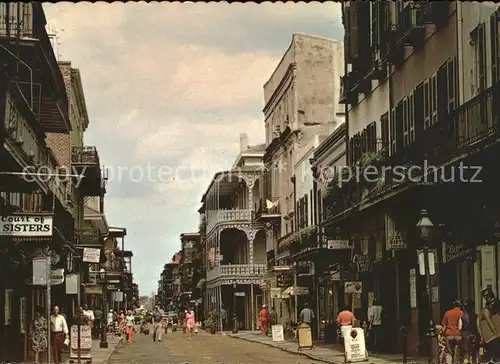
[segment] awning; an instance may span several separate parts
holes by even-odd
[[[284,298],[289,298],[287,297],[298,295],[296,296],[307,295],[309,294],[309,290],[308,287],[301,287],[297,286],[297,287],[290,286],[281,293],[281,297]]]

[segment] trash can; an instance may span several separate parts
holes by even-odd
[[[238,333],[238,319],[236,315],[233,315],[233,326],[232,333]]]

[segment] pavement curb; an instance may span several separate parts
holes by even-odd
[[[107,364],[110,358],[115,352],[119,344],[121,344],[124,338],[125,337],[121,337],[119,340],[110,351],[106,357],[101,363],[103,364]]]
[[[302,351],[294,351],[289,349],[272,343],[262,342],[250,339],[243,337],[229,335],[225,335],[233,338],[238,339],[263,345],[279,349],[282,351],[294,354],[300,355],[319,362],[330,364],[344,364],[340,362],[330,361],[325,359]]]

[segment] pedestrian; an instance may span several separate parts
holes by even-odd
[[[86,318],[87,325],[90,326],[92,335],[94,332],[94,325],[95,317],[93,312],[89,307],[87,304],[85,304],[82,311],[83,314]]]
[[[94,316],[95,320],[94,323],[94,328],[93,335],[95,339],[98,339],[101,331],[102,330],[103,320],[103,311],[98,308],[94,311]]]
[[[188,339],[191,340],[192,340],[192,335],[196,325],[196,320],[194,311],[191,308],[186,315],[186,324],[188,331]]]
[[[262,336],[266,336],[268,331],[269,319],[269,312],[266,305],[264,304],[259,312],[259,321],[261,330],[261,334]]]
[[[482,296],[485,303],[482,312],[478,315],[477,326],[481,344],[484,348],[486,352],[480,357],[481,361],[498,361],[500,358],[500,304],[496,297],[490,285],[482,290]]]
[[[301,323],[304,323],[311,327],[312,329],[313,321],[315,317],[313,310],[309,308],[308,302],[304,302],[304,307],[300,313],[300,319]]]
[[[153,341],[156,341],[161,342],[162,334],[162,315],[159,309],[159,306],[155,305],[152,315],[153,333]]]
[[[65,344],[69,338],[69,333],[68,326],[66,320],[63,315],[60,314],[59,308],[56,304],[53,309],[53,313],[51,316],[51,339],[54,363],[59,364],[61,363],[61,356],[62,350]]]
[[[124,335],[125,333],[125,315],[123,311],[124,310],[120,310],[119,321],[119,331],[120,335]]]
[[[336,321],[339,327],[340,332],[340,336],[343,340],[343,338],[346,332],[350,332],[355,325],[356,323],[356,319],[354,314],[350,311],[348,306],[344,306],[343,310],[338,314]]]
[[[108,332],[112,332],[113,329],[114,317],[113,309],[110,309],[107,315],[107,322]]]
[[[47,320],[44,316],[44,311],[42,307],[37,307],[35,311],[35,319],[33,320],[32,327],[30,333],[32,347],[34,354],[34,363],[37,364],[39,363],[39,356],[41,352],[47,351],[48,347],[48,329]]]
[[[444,331],[445,340],[448,354],[451,358],[446,362],[450,362],[454,364],[458,364],[459,354],[459,349],[461,344],[462,336],[461,332],[462,326],[462,322],[461,320],[464,314],[461,308],[461,303],[459,300],[455,300],[453,304],[453,308],[447,311],[444,316],[442,320],[442,324]]]
[[[380,352],[383,337],[382,328],[382,321],[383,307],[379,303],[377,298],[374,298],[371,306],[367,309],[368,327],[368,332],[370,337],[370,341],[372,345],[372,352],[375,353]]]
[[[461,332],[462,336],[462,343],[460,351],[461,362],[466,363],[470,363],[475,362],[476,357],[474,347],[474,339],[477,333],[476,332],[475,324],[476,320],[473,307],[473,302],[468,300],[462,300],[462,309],[463,313],[462,320],[462,328]]]
[[[126,325],[126,330],[127,340],[130,344],[132,342],[133,332],[134,331],[135,317],[132,312],[133,311],[129,310],[125,319]]]
[[[227,329],[228,324],[227,321],[228,316],[227,311],[223,305],[220,311],[220,316],[222,320],[222,331],[226,331]]]

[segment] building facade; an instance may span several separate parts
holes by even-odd
[[[316,239],[316,230],[306,224],[306,211],[311,209],[309,193],[307,193],[307,203],[304,191],[296,191],[307,186],[301,181],[297,185],[295,175],[295,166],[300,164],[301,169],[308,161],[307,154],[311,152],[309,147],[319,135],[328,135],[339,125],[344,122],[344,116],[338,105],[340,98],[339,80],[343,73],[343,46],[341,42],[326,38],[303,34],[294,34],[290,46],[269,80],[264,86],[264,110],[266,137],[266,149],[264,157],[265,168],[262,179],[262,203],[255,220],[266,225],[266,246],[268,266],[268,273],[263,284],[265,288],[265,302],[272,305],[275,298],[289,296],[290,292],[290,278],[292,271],[287,258],[290,254],[289,247],[294,242],[296,233],[301,229],[305,239]],[[275,308],[282,323],[296,321],[295,313],[298,309],[298,298],[292,298]],[[309,276],[314,274],[314,265],[309,261],[299,262],[302,275]],[[299,293],[296,289],[292,296],[296,297]],[[305,158],[306,163],[298,163]],[[303,296],[307,291],[301,290]]]
[[[260,196],[259,178],[263,167],[262,158],[264,151],[263,145],[249,146],[247,135],[242,134],[240,140],[240,153],[231,170],[217,173],[202,198],[202,208],[206,221],[206,235],[204,244],[207,256],[206,269],[206,303],[208,311],[225,308],[230,318],[236,315],[241,329],[252,329],[257,327],[256,318],[258,309],[263,303],[260,285],[266,264],[264,226],[254,220],[254,211]]]
[[[324,201],[322,218],[328,240],[337,236],[351,245],[350,257],[342,259],[340,283],[358,282],[363,291],[343,295],[345,303],[353,309],[359,319],[365,320],[368,307],[376,297],[387,312],[395,312],[395,320],[387,320],[385,336],[398,337],[402,326],[407,331],[409,356],[426,353],[429,321],[438,322],[457,297],[476,301],[476,311],[481,307],[479,290],[489,282],[497,286],[496,268],[492,258],[496,253],[495,195],[493,171],[488,159],[497,148],[494,139],[500,114],[491,100],[498,95],[498,7],[491,4],[448,2],[437,3],[399,1],[391,3],[343,2],[343,20],[345,31],[345,54],[346,74],[342,77],[342,101],[346,106],[347,165],[351,171],[361,171],[357,178],[347,178],[345,171],[331,178]],[[427,210],[435,228],[431,239],[423,240],[415,227],[422,209]],[[470,183],[472,167],[465,174],[467,181],[459,180],[452,173],[461,163],[470,166],[482,166],[482,183]],[[431,260],[433,269],[429,283],[422,274],[416,254],[428,247],[435,257]],[[386,345],[385,351],[400,351],[403,342],[398,345]]]

